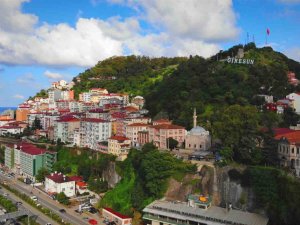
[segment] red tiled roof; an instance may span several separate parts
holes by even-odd
[[[80,187],[87,187],[87,183],[82,181],[78,181],[77,183],[76,181],[76,185]]]
[[[154,122],[172,122],[170,120],[166,119],[160,119],[153,121]]]
[[[122,136],[113,136],[108,139],[110,139],[120,141],[131,140],[127,138]]]
[[[81,176],[72,176],[68,178],[70,179],[70,181],[80,182],[83,181],[83,177]]]
[[[67,118],[62,118],[56,121],[59,122],[79,122],[80,120],[76,118],[70,117],[65,117]]]
[[[150,128],[154,128],[159,130],[160,129],[185,129],[184,127],[176,125],[170,124],[161,124],[159,125],[154,125],[150,126]]]
[[[92,109],[88,111],[91,113],[101,113],[106,112],[108,111],[104,111],[104,110],[100,108],[95,108],[97,109]]]
[[[24,142],[20,144],[17,148],[21,150],[21,151],[31,155],[38,155],[43,154],[47,151],[45,149],[39,148],[34,145],[29,143]]]
[[[46,178],[50,179],[56,183],[60,183],[69,182],[70,180],[68,176],[65,176],[61,173],[53,173],[51,174],[46,176]]]
[[[89,122],[99,123],[108,122],[106,120],[95,118],[83,118],[82,121]]]
[[[13,119],[0,119],[0,121],[16,121]]]
[[[284,137],[285,138],[291,143],[300,143],[300,131],[298,130],[293,132],[287,133],[286,133],[279,135],[275,136],[275,139],[278,140],[279,140]]]
[[[131,112],[135,112],[140,111],[138,109],[132,106],[129,106],[122,108],[126,111]]]
[[[127,216],[117,212],[110,208],[102,208],[105,210],[109,212],[122,219],[129,219],[131,218]]]
[[[0,129],[20,129],[22,128],[18,126],[14,126],[10,125],[8,126],[1,126]]]
[[[143,126],[150,126],[148,124],[140,123],[134,123],[132,124],[126,125],[130,127]]]
[[[282,135],[288,133],[295,132],[295,130],[292,130],[288,128],[275,128],[273,129],[274,133],[275,136],[280,135]]]

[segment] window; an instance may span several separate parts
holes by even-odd
[[[292,148],[292,153],[294,153],[294,148]]]
[[[299,154],[299,146],[297,149],[297,154]]]

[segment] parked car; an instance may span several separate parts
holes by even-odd
[[[64,213],[66,213],[66,210],[64,209],[59,209],[59,212]]]
[[[6,193],[2,194],[6,197],[8,196],[8,193]]]
[[[22,202],[16,202],[16,204],[17,206],[22,205]]]
[[[94,207],[91,207],[91,209],[90,207],[88,211],[93,214],[95,214],[99,211]]]
[[[38,200],[37,196],[32,196],[30,197],[33,201],[37,201]]]

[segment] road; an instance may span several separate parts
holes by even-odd
[[[58,224],[45,215],[40,212],[35,208],[28,204],[24,201],[7,190],[3,190],[3,187],[0,191],[0,194],[3,195],[4,193],[8,193],[9,194],[6,198],[10,200],[15,203],[18,202],[22,202],[22,205],[18,207],[19,210],[23,210],[30,211],[30,216],[36,216],[36,222],[37,222],[42,225],[47,224],[45,223],[50,223],[54,225],[58,225]]]
[[[15,189],[22,193],[24,193],[29,196],[35,195],[38,197],[38,201],[42,206],[51,210],[57,214],[65,221],[75,225],[84,225],[89,224],[88,221],[83,220],[83,218],[75,213],[74,211],[67,208],[63,206],[37,190],[32,188],[32,186],[24,184],[24,183],[16,179],[8,179],[4,174],[0,174],[0,179],[5,180],[10,183],[13,187]],[[61,210],[63,207],[66,211],[66,213],[63,213],[59,212],[60,208]]]

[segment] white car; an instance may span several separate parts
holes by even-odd
[[[38,200],[37,196],[32,196],[30,197],[33,201],[37,201]]]

